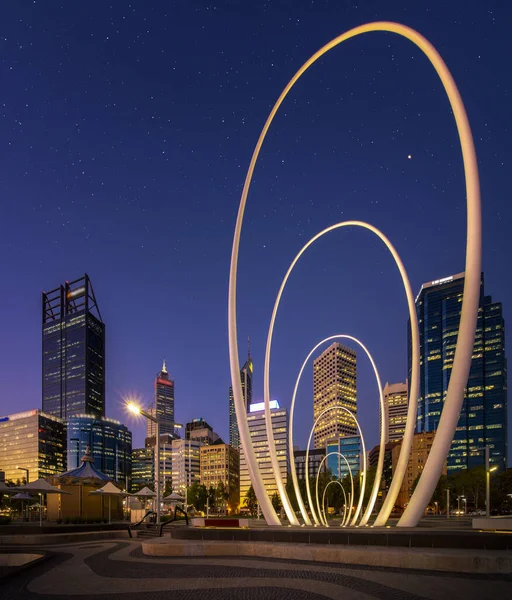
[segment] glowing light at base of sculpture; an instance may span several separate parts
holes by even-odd
[[[322,459],[319,465],[316,478],[316,503],[321,521],[321,506],[319,502],[318,490],[319,478],[323,464],[327,460],[329,456],[334,455],[338,456],[344,460],[347,466],[351,484],[351,497],[352,499],[349,510],[349,517],[352,513],[352,504],[354,496],[354,481],[351,468],[349,463],[345,456],[341,453],[336,451],[332,451],[325,455]],[[327,526],[327,521],[323,524]],[[334,481],[329,482],[333,483]]]
[[[416,526],[433,494],[453,439],[463,401],[471,363],[477,320],[480,290],[481,262],[481,216],[478,168],[472,135],[465,108],[454,80],[440,55],[428,40],[411,28],[392,22],[373,22],[353,28],[330,41],[308,59],[289,81],[273,107],[260,134],[248,168],[241,197],[234,233],[230,269],[228,305],[228,334],[231,377],[236,415],[250,477],[261,509],[268,524],[281,525],[268,496],[258,466],[247,423],[239,373],[240,369],[238,353],[236,298],[238,260],[242,223],[251,182],[258,157],[269,128],[284,99],[301,76],[320,58],[330,50],[349,39],[365,33],[381,31],[395,33],[411,41],[425,54],[438,74],[448,98],[455,120],[462,151],[467,199],[467,235],[464,291],[458,337],[449,385],[437,431],[430,453],[417,486],[407,507],[399,522],[398,526]],[[383,507],[379,515],[380,524],[384,524],[391,509]],[[290,519],[290,505],[284,509]],[[293,515],[290,523],[296,523],[298,519]]]

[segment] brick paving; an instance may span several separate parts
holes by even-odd
[[[203,557],[157,558],[143,556],[138,542],[110,541],[47,547],[45,561],[2,582],[0,589],[0,600],[64,600],[68,598],[91,598],[95,600],[319,600],[327,599],[364,600],[375,598],[385,600],[490,600],[512,597],[512,576],[474,575],[393,569],[288,560],[269,560],[253,557]]]

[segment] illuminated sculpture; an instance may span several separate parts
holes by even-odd
[[[446,65],[434,47],[424,37],[414,30],[401,24],[390,22],[373,22],[354,28],[330,41],[305,62],[288,83],[273,107],[261,132],[251,159],[245,180],[235,227],[230,269],[228,308],[228,331],[231,375],[235,407],[240,434],[252,483],[265,519],[269,525],[280,525],[264,486],[259,472],[246,418],[239,375],[239,365],[236,320],[236,291],[239,245],[246,202],[255,166],[266,134],[280,106],[294,85],[307,69],[326,53],[346,40],[364,33],[376,31],[392,32],[405,37],[417,46],[428,58],[439,76],[448,97],[455,120],[461,145],[465,175],[467,202],[467,232],[465,282],[459,332],[449,385],[435,439],[421,477],[410,501],[398,524],[400,526],[416,526],[435,490],[454,435],[461,409],[470,368],[476,327],[480,287],[481,259],[481,217],[478,169],[472,134],[464,106],[456,85]],[[376,525],[384,525],[393,507],[385,502],[376,521]],[[265,403],[267,414],[269,399],[265,389]],[[393,478],[392,487],[397,485],[398,478]],[[297,520],[294,514],[291,523],[296,524]],[[288,515],[290,507],[286,509]]]

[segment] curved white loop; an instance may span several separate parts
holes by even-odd
[[[343,493],[344,499],[344,512],[343,517],[339,526],[343,527],[345,521],[347,510],[347,499],[346,494],[344,488],[342,484],[339,480],[330,480],[325,487],[322,496],[322,506],[321,504],[323,515],[323,519],[324,523],[328,528],[328,525],[325,507],[325,500],[326,492],[330,485],[336,483],[340,486]]]
[[[354,482],[351,468],[349,463],[346,457],[341,453],[336,451],[332,451],[325,455],[322,459],[319,465],[316,478],[316,502],[319,514],[320,520],[322,520],[321,515],[321,507],[319,502],[318,489],[319,478],[321,471],[322,466],[329,456],[336,455],[344,459],[347,466],[350,478],[351,484],[351,494],[352,500],[354,497]],[[352,503],[349,512],[349,518],[352,513]],[[327,522],[323,523],[327,526]]]
[[[306,449],[305,466],[305,473],[309,474],[309,451],[314,431],[317,424],[324,415],[332,410],[341,410],[346,412],[354,421],[361,439],[363,462],[361,491],[360,496],[354,516],[351,523],[353,526],[357,522],[362,506],[366,483],[366,477],[367,463],[366,450],[363,433],[356,417],[350,410],[342,406],[332,406],[326,408],[320,413],[315,421],[311,430]],[[316,525],[320,524],[313,506],[308,476],[306,476],[306,487],[310,509]],[[298,491],[298,496],[300,496],[300,488]]]
[[[239,373],[240,368],[238,355],[236,301],[237,269],[242,223],[249,190],[257,160],[268,130],[283,101],[300,77],[320,58],[331,49],[351,38],[368,32],[383,31],[395,33],[406,38],[416,45],[428,58],[439,76],[448,98],[454,116],[462,150],[466,186],[467,208],[467,230],[465,282],[460,324],[456,350],[448,389],[443,410],[431,451],[415,491],[398,525],[403,526],[415,526],[431,498],[438,481],[456,429],[470,368],[477,321],[480,290],[481,256],[481,213],[478,169],[472,134],[463,102],[452,76],[440,55],[428,40],[411,28],[394,22],[373,22],[353,28],[330,41],[308,59],[290,80],[274,105],[260,134],[248,168],[240,201],[233,239],[230,270],[228,305],[228,331],[231,377],[237,420],[251,480],[261,508],[268,524],[280,525],[279,521],[264,486],[258,467],[247,423]],[[392,508],[385,502],[377,519],[384,525]],[[290,514],[289,499],[279,491],[291,523],[297,523],[295,515]],[[401,452],[407,447],[407,458],[410,451],[407,425]],[[401,481],[394,477],[390,489],[397,485],[399,489]],[[417,394],[410,398],[417,402]],[[415,341],[413,337],[413,354]]]
[[[414,433],[419,391],[419,334],[414,296],[405,268],[398,253],[387,237],[374,226],[362,221],[344,221],[326,228],[315,235],[303,246],[290,265],[283,279],[275,301],[268,331],[264,368],[264,396],[266,429],[269,442],[269,451],[277,485],[286,513],[292,523],[291,517],[296,518],[290,503],[280,472],[279,463],[272,430],[270,406],[270,356],[275,322],[281,298],[288,280],[296,264],[305,251],[317,240],[328,233],[337,229],[351,226],[363,228],[373,233],[382,240],[394,259],[400,273],[406,294],[412,333],[412,369],[407,420],[401,449],[390,488],[378,518],[387,519],[396,501],[407,466]],[[380,430],[380,447],[376,475],[367,508],[361,520],[362,526],[368,522],[376,501],[382,477],[386,437],[386,423],[380,378],[372,357],[364,345],[355,337],[340,335],[327,338],[315,346],[303,364],[295,385],[290,411],[289,438],[290,470],[295,491],[297,496],[298,484],[293,454],[293,421],[296,393],[301,376],[307,362],[315,350],[324,342],[337,337],[343,337],[353,340],[362,347],[370,360],[377,380],[380,397],[380,412],[382,416]],[[303,503],[300,499],[299,506],[306,524],[311,524]]]

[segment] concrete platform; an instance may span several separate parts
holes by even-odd
[[[199,557],[238,557],[243,556],[300,560],[351,565],[361,565],[465,573],[494,574],[510,574],[512,570],[512,552],[481,550],[406,548],[389,548],[362,546],[342,546],[318,544],[304,544],[231,541],[193,541],[167,537],[142,543],[142,551],[146,556]]]
[[[174,539],[197,541],[232,541],[310,544],[322,544],[342,546],[369,546],[466,549],[481,550],[512,550],[512,536],[505,533],[473,531],[474,530],[425,529],[413,528],[409,529],[389,528],[347,528],[333,527],[325,528],[303,527],[257,527],[246,529],[182,527],[171,530],[171,534]]]
[[[486,531],[509,532],[512,532],[512,516],[507,516],[503,517],[484,517],[474,518],[472,521],[472,528],[474,529]]]
[[[33,534],[25,535],[21,534],[13,535],[0,535],[0,546],[11,545],[36,545],[45,546],[49,545],[91,541],[128,538],[128,531],[126,530],[108,531],[55,533],[57,534]]]

